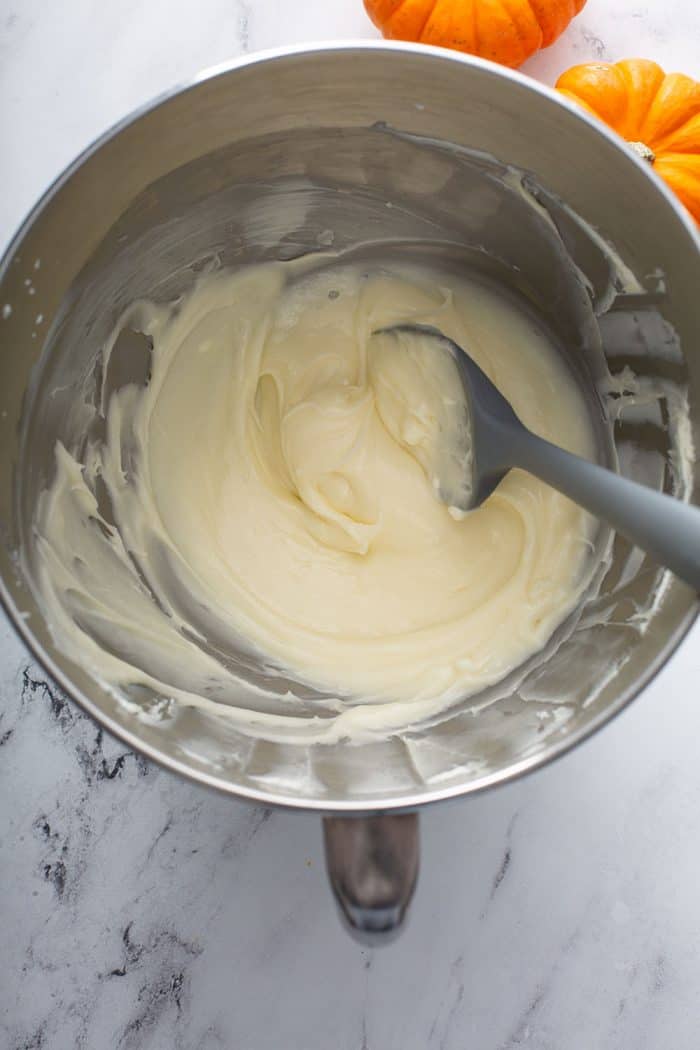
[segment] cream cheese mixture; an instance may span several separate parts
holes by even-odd
[[[372,335],[378,328],[407,320],[435,325],[467,349],[534,431],[582,456],[595,457],[592,427],[582,395],[544,331],[515,299],[478,280],[396,263],[370,267],[273,263],[231,272],[212,269],[176,304],[136,303],[119,324],[147,334],[152,342],[149,382],[120,387],[103,404],[106,425],[83,449],[56,447],[56,476],[41,498],[37,520],[40,593],[59,646],[114,689],[146,685],[158,695],[197,705],[217,704],[244,723],[292,719],[302,702],[307,713],[314,689],[331,698],[348,734],[365,724],[400,729],[498,681],[543,647],[579,601],[589,578],[593,526],[586,513],[535,478],[513,470],[481,508],[461,517],[438,499],[435,482],[463,436],[463,403],[454,363],[429,340],[405,344]],[[277,707],[245,713],[240,690],[246,667],[257,664],[300,686],[298,694],[277,690]],[[102,370],[107,375],[116,334],[103,353]]]

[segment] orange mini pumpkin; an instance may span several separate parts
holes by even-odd
[[[554,42],[583,7],[587,0],[363,0],[369,16],[385,37],[441,46],[467,52],[512,67],[517,67],[538,50]]]
[[[653,165],[656,172],[668,183],[696,220],[700,223],[700,83],[682,74],[667,74],[655,61],[632,59],[613,64],[593,63],[576,66],[562,75],[556,85],[558,90],[604,122],[626,139],[639,154]]]

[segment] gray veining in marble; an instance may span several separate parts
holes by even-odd
[[[238,804],[166,774],[111,739],[50,684],[4,622],[0,620],[0,833],[2,964],[0,975],[0,1050],[635,1050],[696,1050],[700,1045],[700,649],[697,629],[643,697],[602,734],[568,758],[527,780],[476,799],[431,810],[423,816],[423,869],[409,927],[392,947],[372,952],[360,948],[341,930],[325,883],[318,820]],[[23,214],[58,171],[95,135],[139,102],[238,52],[310,39],[375,35],[358,0],[206,0],[184,3],[0,0],[0,140],[3,144],[0,240],[7,241]],[[529,72],[549,82],[572,62],[640,53],[699,76],[700,9],[694,0],[592,0],[562,41],[527,64]]]

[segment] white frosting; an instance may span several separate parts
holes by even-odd
[[[143,683],[161,696],[226,712],[244,728],[269,734],[302,721],[307,740],[402,729],[499,680],[543,647],[578,602],[589,579],[592,524],[584,511],[522,471],[512,471],[485,505],[461,519],[436,497],[436,484],[463,463],[464,405],[454,363],[432,340],[372,337],[377,328],[411,320],[435,326],[467,348],[532,430],[580,455],[593,457],[594,440],[583,397],[543,331],[516,301],[477,281],[395,264],[366,273],[357,265],[268,264],[231,273],[208,272],[185,299],[172,305],[133,305],[102,356],[105,375],[119,329],[130,325],[153,340],[150,382],[116,389],[103,407],[106,437],[81,450],[56,447],[56,476],[41,499],[36,522],[40,597],[59,646],[115,691]],[[293,692],[244,683],[246,662],[300,686]],[[336,699],[315,701],[308,687]]]

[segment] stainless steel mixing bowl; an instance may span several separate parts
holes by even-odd
[[[332,882],[345,916],[357,927],[386,931],[400,922],[413,887],[418,863],[416,807],[466,794],[518,777],[572,748],[624,707],[667,659],[696,616],[696,596],[618,541],[597,601],[545,666],[521,674],[480,712],[473,698],[436,724],[365,745],[305,746],[254,739],[212,715],[185,709],[168,718],[141,718],[57,649],[32,591],[32,517],[38,493],[51,476],[55,440],[66,437],[67,406],[124,304],[141,295],[169,298],[191,283],[198,266],[216,251],[225,265],[293,256],[330,244],[342,249],[372,237],[394,238],[403,245],[442,239],[445,256],[498,269],[534,300],[571,354],[573,367],[596,371],[599,333],[612,372],[628,365],[681,391],[687,384],[693,431],[700,420],[700,255],[697,230],[658,179],[614,136],[541,86],[505,69],[447,52],[402,45],[360,43],[265,54],[212,71],[127,119],[87,150],[54,184],[23,225],[3,260],[0,276],[0,577],[4,607],[28,646],[66,692],[118,738],[172,770],[234,795],[261,803],[322,811],[326,816],[326,848]],[[623,422],[617,435],[623,471],[636,475],[646,452],[647,480],[664,487],[679,483],[663,397],[656,416]],[[586,223],[600,232],[640,281],[624,278]]]

